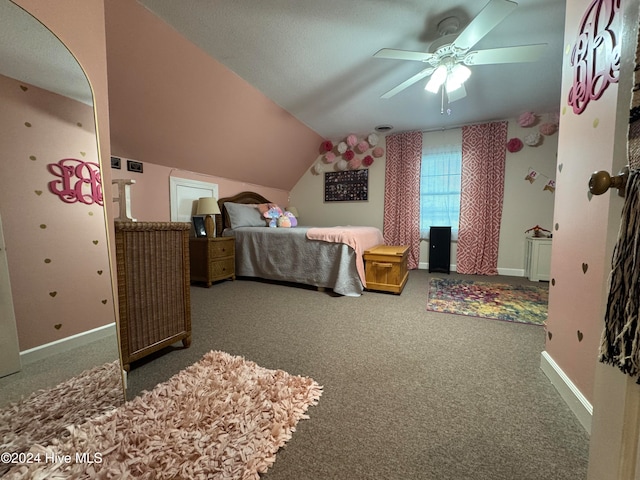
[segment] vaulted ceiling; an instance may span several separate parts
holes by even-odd
[[[387,48],[424,52],[439,38],[438,25],[444,18],[455,17],[459,23],[458,34],[481,12],[490,0],[326,0],[321,2],[310,0],[180,0],[138,0],[182,34],[322,136],[335,139],[352,132],[364,134],[379,125],[392,124],[395,131],[437,129],[489,120],[512,118],[527,110],[551,112],[559,109],[565,2],[561,0],[518,0],[518,6],[473,46],[474,50],[534,44],[548,44],[538,62],[471,66],[473,76],[465,83],[467,94],[465,98],[449,103],[441,95],[425,92],[426,78],[389,99],[380,99],[381,95],[425,68],[425,63],[372,57],[379,49]],[[514,4],[504,0],[498,3]]]

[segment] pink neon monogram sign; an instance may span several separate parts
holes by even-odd
[[[103,205],[103,196],[101,180],[101,176],[98,164],[93,162],[87,162],[77,159],[68,158],[60,160],[56,163],[52,163],[47,166],[50,173],[59,178],[48,183],[50,191],[58,196],[64,203],[73,203],[80,202],[86,204],[94,204]]]
[[[571,64],[574,70],[573,84],[568,95],[568,104],[572,106],[574,113],[581,114],[585,109],[590,101],[599,99],[610,84],[618,82],[620,63],[620,46],[616,41],[616,32],[612,27],[615,19],[620,9],[620,0],[593,0],[584,14],[580,24],[578,36],[571,55]]]

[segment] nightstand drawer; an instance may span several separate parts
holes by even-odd
[[[224,259],[218,260],[212,260],[210,263],[210,278],[213,280],[220,278],[226,278],[231,277],[235,275],[235,261],[234,257],[229,257]]]
[[[234,237],[224,241],[209,242],[209,254],[210,258],[218,258],[234,256],[235,254],[235,241]]]
[[[190,273],[192,282],[205,282],[209,288],[213,282],[229,278],[235,280],[235,237],[213,237],[211,238],[192,238],[190,241]]]

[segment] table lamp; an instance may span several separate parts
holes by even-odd
[[[221,213],[215,197],[203,197],[198,200],[196,215],[203,215],[205,218],[205,229],[207,237],[212,238],[216,236],[214,216]]]

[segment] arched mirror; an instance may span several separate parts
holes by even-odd
[[[77,389],[71,400],[92,394],[105,397],[111,403],[123,403],[124,397],[118,347],[106,225],[100,181],[100,165],[90,84],[78,62],[60,40],[32,16],[9,0],[0,1],[0,216],[0,410],[36,391],[47,389],[51,398],[44,397],[40,400],[51,405],[66,395],[57,386],[61,384]],[[93,374],[101,387],[90,389]],[[70,384],[79,378],[85,382],[81,388]],[[76,410],[81,419],[82,407],[76,404],[68,407]]]

